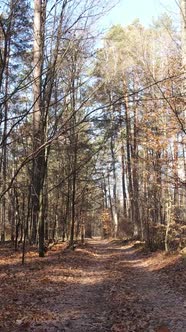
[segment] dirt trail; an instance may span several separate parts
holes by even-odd
[[[55,262],[53,257],[52,269],[50,268],[50,275],[47,260],[45,265],[42,269],[42,284],[45,284],[40,295],[38,287],[32,295],[32,302],[27,306],[25,289],[25,304],[22,308],[22,315],[19,315],[14,328],[0,329],[0,331],[13,331],[42,331],[55,332],[59,331],[70,332],[105,332],[109,331],[116,332],[156,332],[161,327],[165,326],[169,329],[163,331],[180,332],[186,332],[186,301],[185,297],[170,286],[153,267],[146,258],[139,254],[137,250],[131,245],[122,246],[113,242],[92,240],[83,248],[78,248],[73,252],[65,252],[58,255]],[[30,320],[27,310],[31,311],[34,318],[34,313],[39,312],[40,316],[39,320]],[[35,278],[32,274],[29,278]]]
[[[132,246],[121,247],[105,241],[90,241],[88,247],[84,249],[79,249],[73,254],[76,255],[75,265],[72,269],[71,284],[63,290],[55,300],[53,308],[58,317],[57,321],[50,329],[49,325],[47,331],[97,332],[116,331],[130,332],[135,331],[137,332],[144,331],[150,332],[157,331],[160,326],[166,326],[173,332],[186,332],[186,309],[184,299],[180,294],[176,294],[169,286],[160,280],[160,275],[156,272],[150,271],[149,264],[144,258],[139,257],[139,255]],[[52,308],[49,300],[46,305],[49,311]],[[41,326],[42,331],[45,326]]]

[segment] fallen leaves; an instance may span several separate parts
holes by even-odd
[[[179,290],[185,279],[184,273],[185,269],[179,257],[175,256],[167,256],[160,252],[152,255],[145,255],[131,245],[126,246],[103,242],[92,242],[82,248],[64,253],[65,245],[56,245],[47,255],[44,259],[38,257],[34,250],[27,253],[25,266],[21,266],[19,253],[13,254],[8,259],[6,247],[5,256],[1,247],[0,274],[0,285],[1,289],[0,296],[0,331],[62,331],[66,329],[70,331],[110,332],[163,332],[176,331],[176,319],[180,318],[181,331],[185,331],[184,318],[182,323],[182,312],[186,309],[184,300],[180,311],[180,300],[173,298],[173,287]],[[170,322],[171,330],[168,324],[160,325],[161,315]],[[169,312],[171,305],[175,311],[175,321]],[[171,280],[177,281],[171,288]]]
[[[157,332],[170,332],[170,328],[169,330],[168,327],[164,326],[159,327],[156,331]]]

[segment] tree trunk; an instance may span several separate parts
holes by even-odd
[[[127,167],[128,181],[128,185],[129,203],[129,219],[130,223],[134,224],[134,210],[133,191],[132,170],[131,159],[131,136],[130,121],[129,116],[128,101],[126,100],[124,101],[125,113],[126,131],[126,142],[127,160]]]
[[[34,99],[33,122],[33,154],[38,149],[41,143],[41,134],[40,130],[41,124],[41,84],[42,62],[42,0],[34,0],[34,81],[33,85]],[[40,171],[39,159],[39,155],[35,155],[33,159],[32,184],[32,242],[34,243],[36,242],[37,230],[38,219],[39,209],[40,183],[39,173]]]
[[[34,96],[33,128],[33,150],[34,156],[33,160],[32,181],[32,242],[36,243],[37,231],[37,226],[39,230],[39,256],[44,257],[44,215],[43,194],[41,195],[44,183],[45,171],[46,166],[45,157],[45,149],[38,151],[40,147],[45,141],[45,114],[44,105],[42,101],[42,72],[43,60],[44,28],[44,24],[43,19],[45,16],[44,9],[45,11],[45,1],[39,0],[35,0],[34,3],[34,82],[33,86]],[[40,203],[42,203],[42,208],[41,210]]]
[[[113,214],[114,232],[114,237],[118,236],[117,235],[118,229],[119,218],[118,207],[117,190],[117,184],[116,167],[116,161],[114,147],[115,143],[114,142],[114,138],[112,135],[111,140],[110,146],[111,152],[112,162],[112,166],[113,184],[113,201],[112,208]]]

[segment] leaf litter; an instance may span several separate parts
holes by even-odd
[[[27,253],[25,266],[21,266],[21,255],[1,246],[0,273],[0,331],[4,332],[31,331],[44,331],[55,332],[60,331],[71,332],[126,332],[186,332],[186,284],[185,261],[177,254],[166,255],[162,252],[147,254],[135,247],[135,242],[122,244],[122,241],[90,240],[83,246],[78,246],[75,251],[65,250],[65,244],[59,244],[55,246],[47,254],[45,258],[38,258],[36,250],[31,250]]]

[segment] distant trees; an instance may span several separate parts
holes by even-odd
[[[185,155],[183,151],[184,132],[183,128],[184,120],[182,114],[183,101],[181,95],[181,88],[182,72],[180,51],[178,47],[179,42],[177,34],[174,30],[170,18],[166,15],[155,22],[152,28],[145,29],[138,21],[125,28],[118,26],[113,27],[105,37],[104,47],[98,51],[94,74],[97,82],[102,82],[97,99],[99,103],[107,105],[99,115],[104,131],[108,133],[110,142],[107,146],[107,150],[111,158],[107,158],[108,180],[104,190],[111,213],[113,223],[117,228],[116,234],[120,236],[124,234],[132,235],[147,242],[150,247],[163,246],[167,248],[172,240],[181,238],[184,231],[185,219],[185,207],[183,202],[185,198],[185,178],[184,163]],[[117,205],[117,223],[113,212]]]
[[[9,177],[12,175],[12,165],[14,162],[15,155],[11,156],[9,153],[13,144],[11,144],[12,139],[15,139],[16,133],[15,126],[20,124],[20,118],[24,119],[24,114],[25,110],[22,101],[21,92],[22,85],[26,83],[23,77],[19,71],[19,67],[22,67],[22,74],[27,67],[26,66],[25,56],[29,49],[30,45],[31,27],[29,15],[29,4],[25,1],[15,1],[11,0],[6,3],[3,8],[4,10],[1,15],[0,20],[0,41],[1,45],[0,54],[0,93],[1,99],[0,103],[1,117],[1,132],[0,136],[1,142],[0,175],[1,173],[1,190],[5,192]],[[5,241],[5,223],[10,216],[11,220],[13,226],[15,218],[15,210],[11,212],[11,200],[7,193],[6,195],[2,196],[0,213],[1,223],[1,240]],[[12,132],[13,138],[9,137]]]

